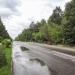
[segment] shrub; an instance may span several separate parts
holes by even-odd
[[[41,32],[37,32],[39,33],[34,33],[33,35],[33,39],[37,42],[42,42],[43,41],[43,37]]]
[[[4,47],[4,48],[8,48],[11,47],[11,40],[9,39],[5,39],[1,42]]]
[[[55,44],[62,43],[63,35],[62,26],[61,26],[54,24],[53,25],[48,27],[49,39],[51,39],[51,41]]]

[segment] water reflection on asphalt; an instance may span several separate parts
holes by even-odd
[[[39,58],[34,58],[31,56],[30,55],[29,49],[28,51],[26,50],[25,52],[23,49],[22,54],[23,55],[18,55],[18,53],[16,54],[16,58],[15,56],[17,62],[20,62],[20,64],[22,68],[21,71],[22,69],[22,75],[51,75],[50,72],[50,71],[48,67],[43,61],[38,59]]]

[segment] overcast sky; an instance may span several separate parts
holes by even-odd
[[[2,20],[4,24],[5,25],[8,32],[12,38],[16,37],[23,29],[28,27],[31,22],[33,21],[37,22],[35,21],[39,21],[44,18],[46,21],[52,13],[53,9],[57,6],[59,6],[63,9],[61,10],[64,10],[65,4],[67,2],[72,0],[0,0],[0,15],[2,18]]]

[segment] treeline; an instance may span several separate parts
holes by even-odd
[[[4,40],[5,39],[10,39],[10,37],[6,30],[4,25],[3,24],[1,20],[1,17],[0,20],[0,42]]]
[[[52,44],[63,44],[74,45],[75,43],[75,0],[70,1],[72,2],[67,3],[64,11],[62,11],[60,7],[57,7],[54,9],[52,14],[46,22],[43,18],[40,22],[35,23],[33,22],[31,23],[29,28],[28,29],[24,29],[22,33],[16,37],[16,40],[23,41],[27,41],[42,42]]]

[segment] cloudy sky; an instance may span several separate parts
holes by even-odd
[[[65,4],[67,2],[72,0],[0,0],[0,15],[2,18],[2,20],[4,24],[5,25],[8,32],[12,38],[16,37],[23,29],[28,27],[31,22],[33,21],[37,22],[35,21],[39,21],[44,18],[46,21],[52,13],[53,9],[57,6],[59,6],[63,9],[61,10],[64,10]]]

